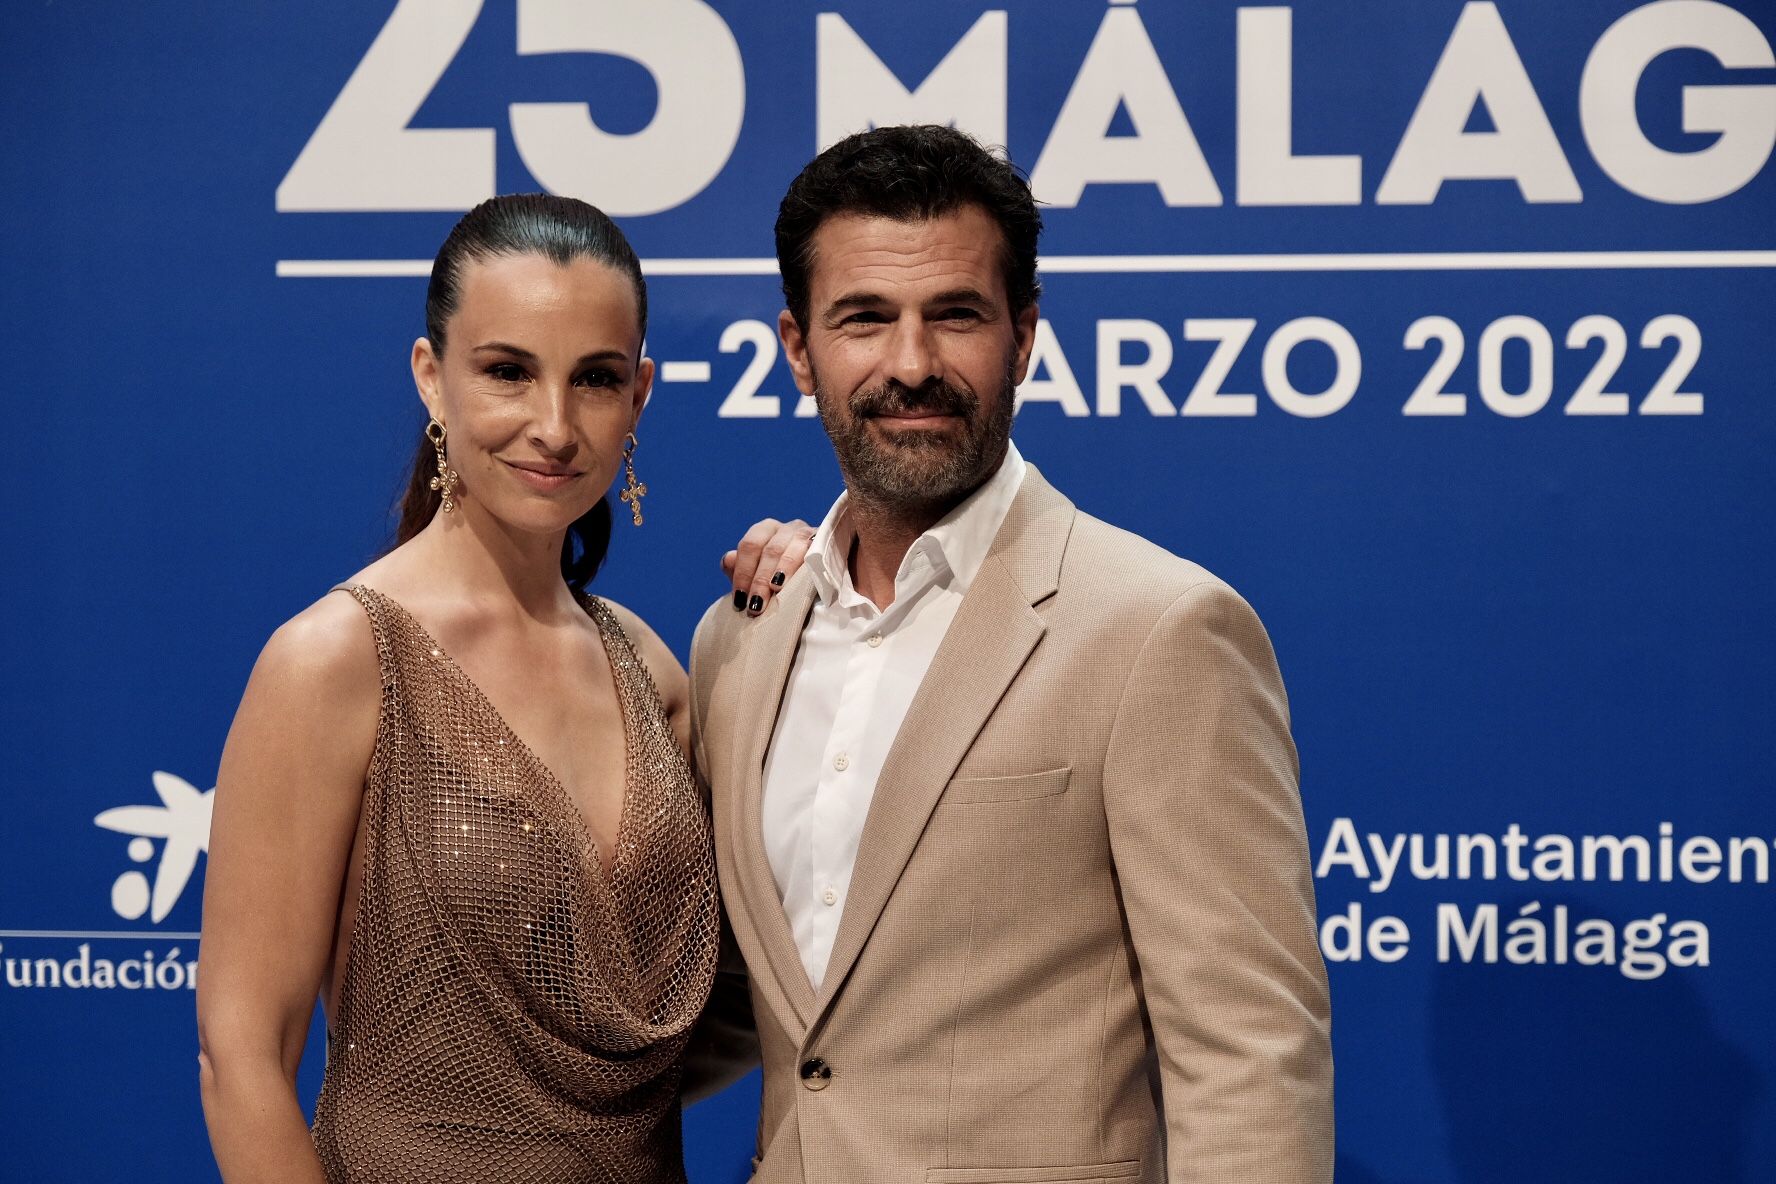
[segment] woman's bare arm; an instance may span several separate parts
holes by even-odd
[[[296,1094],[295,1077],[313,1010],[334,951],[341,898],[360,814],[366,772],[374,748],[380,701],[380,674],[374,643],[363,609],[346,596],[326,597],[275,632],[259,658],[233,723],[221,761],[205,889],[200,973],[197,997],[202,1101],[216,1159],[226,1182],[323,1184],[323,1177]]]

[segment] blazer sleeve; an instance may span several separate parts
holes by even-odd
[[[704,1099],[736,1081],[760,1061],[760,1052],[752,1008],[747,970],[728,923],[725,903],[722,909],[720,953],[711,996],[686,1048],[681,1092],[684,1105]],[[707,806],[713,807],[704,740],[704,726],[707,716],[705,698],[708,669],[711,620],[722,606],[718,603],[704,618],[693,642],[691,682],[691,721],[693,769]]]
[[[1268,638],[1253,610],[1226,585],[1210,580],[1190,587],[1161,615],[1139,653],[1117,709],[1105,763],[1103,791],[1113,857],[1158,1055],[1170,1184],[1237,1180],[1250,1184],[1327,1184],[1332,1178],[1333,1140],[1329,995],[1318,945],[1310,861],[1285,693]]]

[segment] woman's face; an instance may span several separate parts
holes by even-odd
[[[514,255],[469,262],[461,278],[458,307],[445,325],[446,346],[440,359],[423,336],[413,345],[413,373],[428,412],[446,426],[448,463],[460,476],[458,495],[465,504],[521,531],[546,534],[563,531],[605,495],[620,465],[623,441],[637,422],[653,379],[653,361],[642,358],[636,299],[630,278],[602,262],[581,257],[563,266],[541,255]]]

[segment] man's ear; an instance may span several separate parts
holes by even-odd
[[[1039,305],[1032,303],[1017,315],[1014,321],[1014,338],[1016,345],[1014,373],[1014,384],[1021,384],[1027,375],[1037,327],[1040,318]]]
[[[796,385],[801,394],[811,397],[814,393],[814,381],[807,351],[807,339],[802,327],[787,308],[779,312],[777,329],[786,360],[791,370]]]

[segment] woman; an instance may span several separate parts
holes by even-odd
[[[440,249],[427,295],[427,334],[412,346],[412,371],[430,420],[405,503],[396,548],[277,630],[256,664],[223,754],[207,878],[199,1006],[203,1102],[218,1162],[228,1181],[682,1181],[677,1088],[683,1047],[711,987],[719,926],[705,808],[686,764],[688,683],[670,650],[632,613],[583,591],[604,556],[612,521],[604,493],[623,466],[625,514],[642,517],[631,455],[654,364],[640,355],[647,301],[637,258],[613,223],[582,202],[532,195],[492,199],[465,216]],[[756,612],[770,572],[799,565],[807,529],[764,523],[749,533],[735,600]],[[325,997],[330,1022],[327,1069],[311,1138],[294,1093],[296,1070],[317,993]]]

